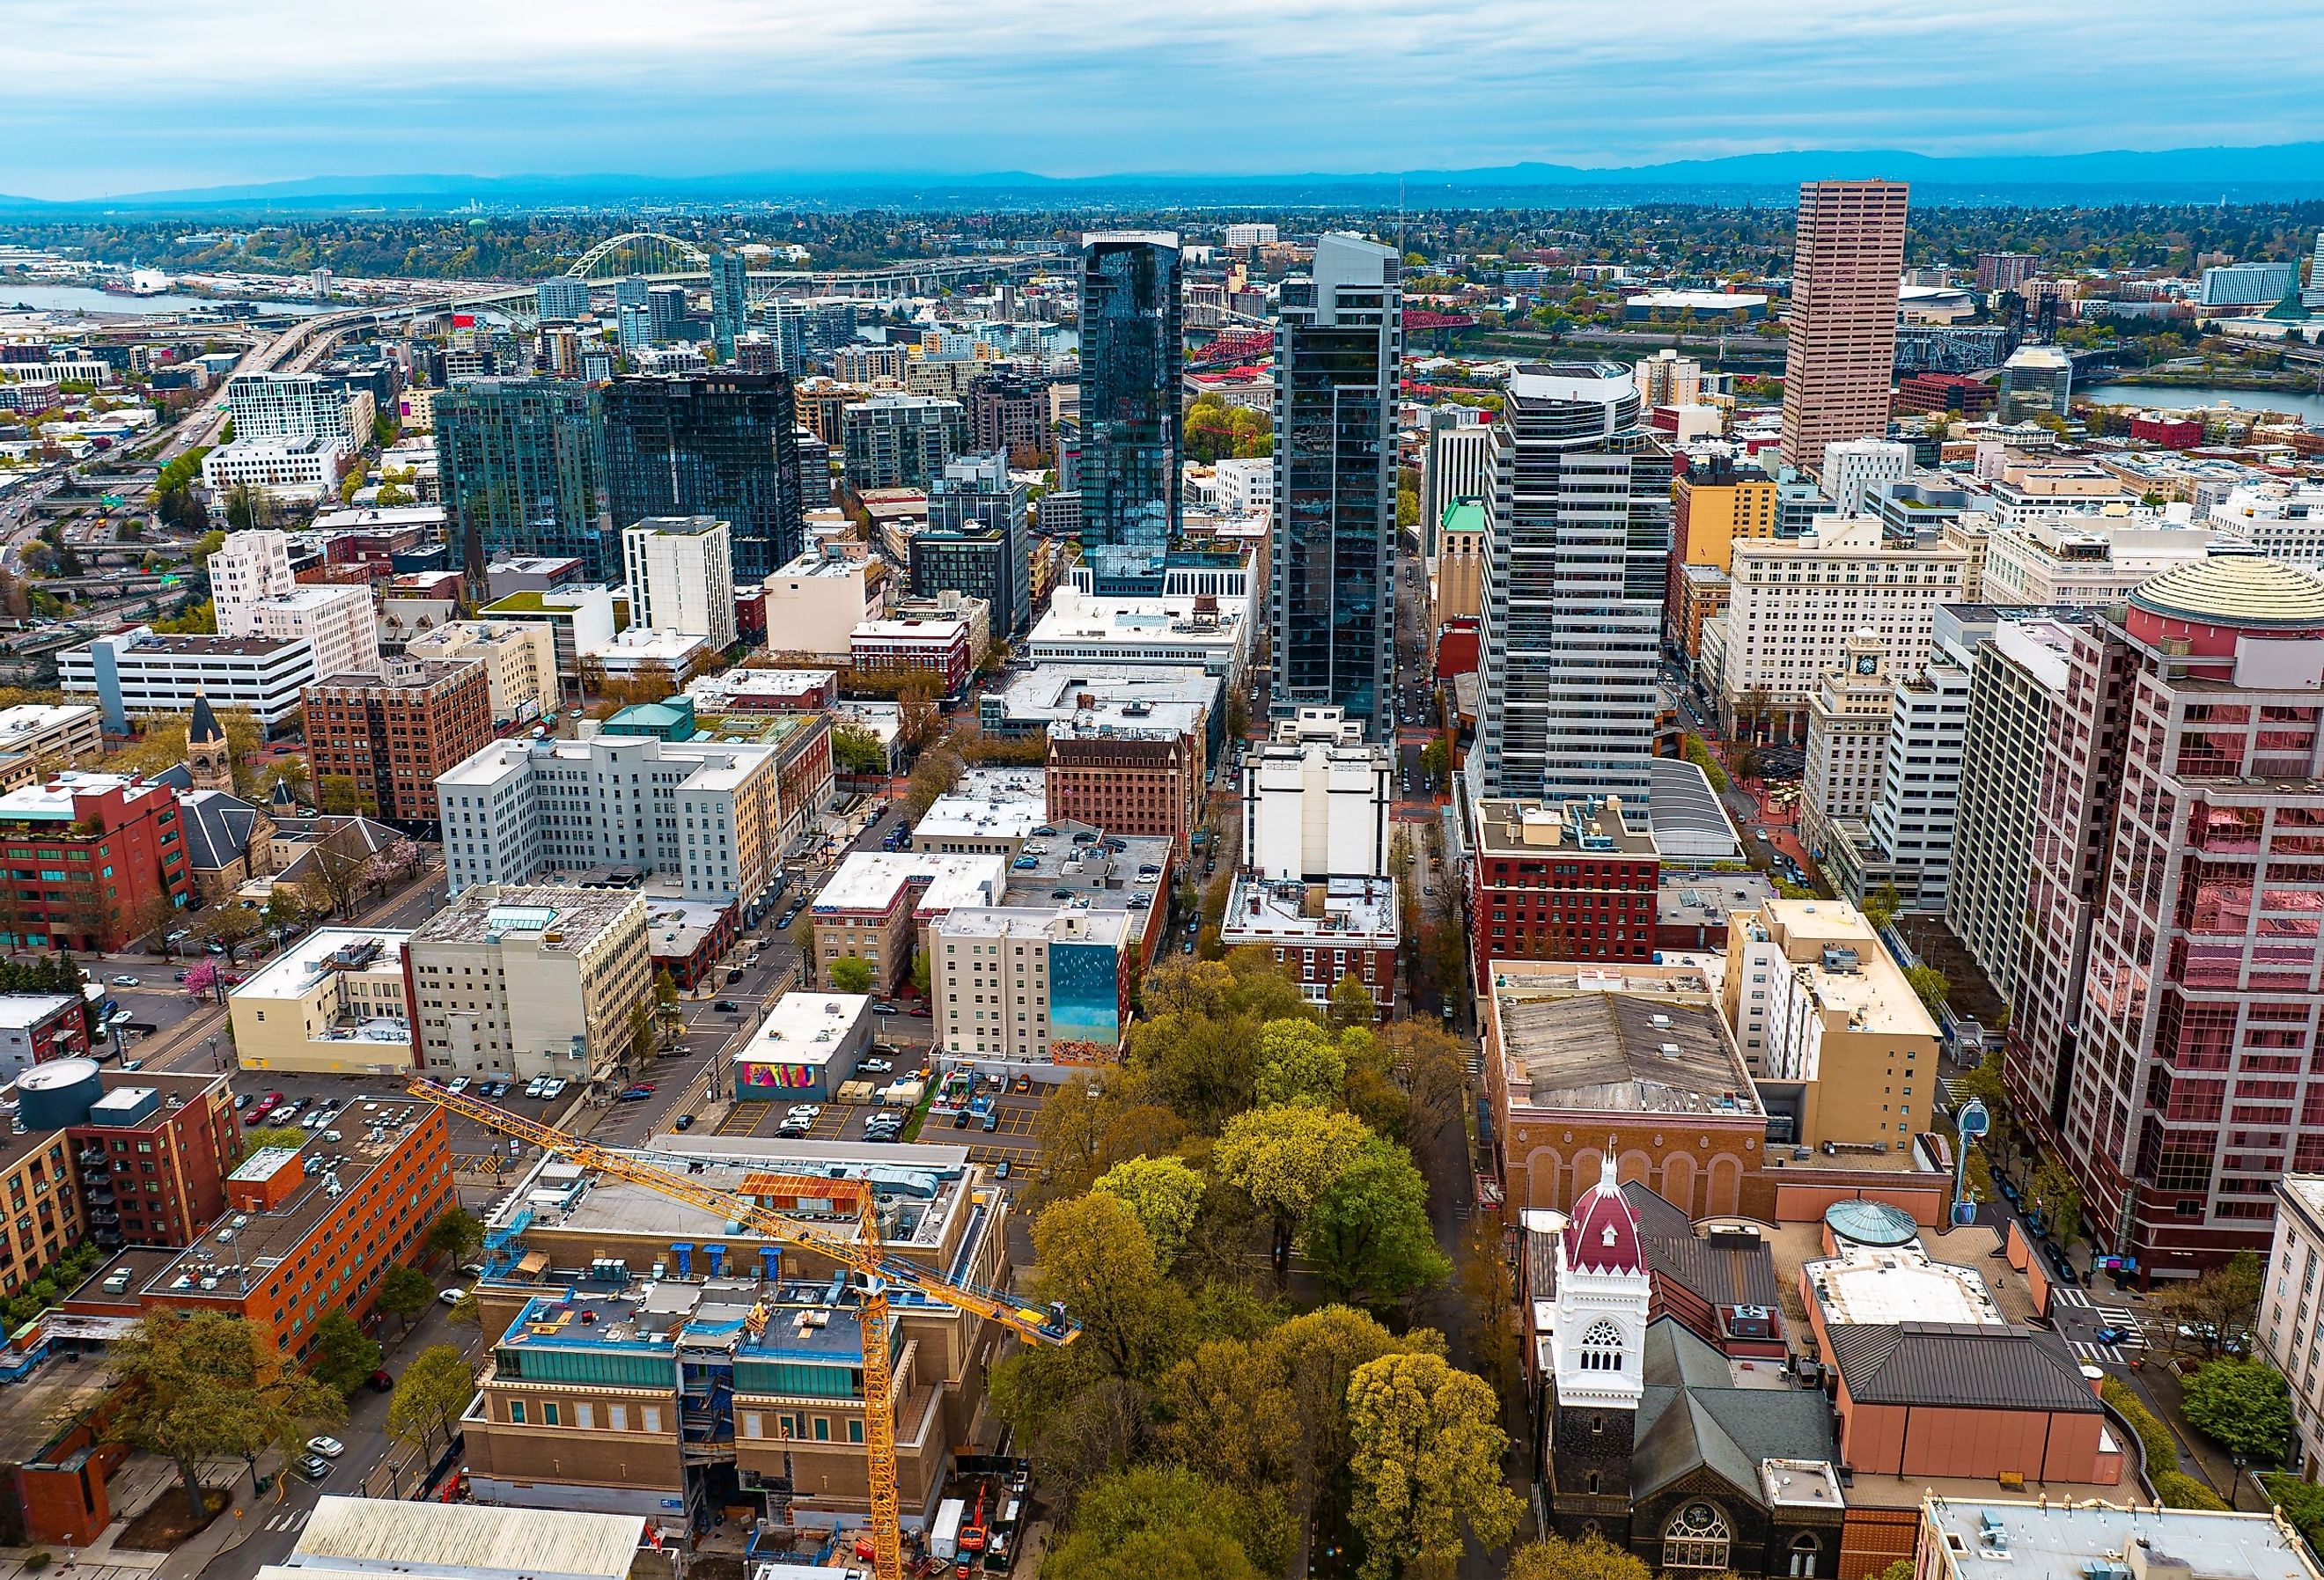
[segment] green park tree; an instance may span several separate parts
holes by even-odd
[[[157,1312],[145,1317],[111,1348],[110,1364],[122,1387],[120,1408],[108,1427],[113,1438],[169,1460],[176,1466],[194,1516],[205,1513],[199,1465],[205,1458],[254,1457],[270,1448],[293,1453],[307,1437],[345,1419],[344,1397],[280,1357],[246,1321],[217,1311],[190,1313]]]
[[[383,1347],[363,1333],[353,1318],[343,1311],[331,1311],[320,1317],[316,1325],[309,1367],[315,1380],[336,1391],[343,1398],[354,1392],[377,1370],[383,1356]]]
[[[1508,1540],[1524,1505],[1504,1484],[1499,1464],[1508,1441],[1499,1426],[1500,1402],[1483,1381],[1451,1366],[1436,1354],[1390,1354],[1360,1366],[1351,1379],[1348,1407],[1351,1449],[1350,1521],[1366,1540],[1363,1572],[1369,1580],[1388,1580],[1403,1564],[1448,1573],[1462,1554],[1464,1530],[1488,1551]]]

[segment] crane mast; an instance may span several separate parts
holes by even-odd
[[[410,1095],[440,1104],[496,1132],[530,1142],[601,1175],[641,1187],[731,1219],[751,1232],[786,1248],[814,1252],[860,1277],[859,1328],[862,1342],[871,1535],[879,1580],[900,1580],[902,1570],[890,1338],[892,1324],[888,1291],[891,1284],[963,1312],[998,1323],[1028,1342],[1061,1345],[1073,1342],[1080,1329],[1059,1305],[1042,1309],[1026,1306],[1001,1293],[945,1278],[906,1258],[883,1254],[872,1187],[868,1179],[759,1172],[746,1174],[743,1191],[725,1191],[450,1089],[432,1080],[415,1078],[406,1084]],[[855,1204],[856,1239],[790,1218],[761,1201],[782,1197]]]

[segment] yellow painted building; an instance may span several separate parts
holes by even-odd
[[[1936,1024],[1863,915],[1845,901],[1768,899],[1757,909],[1731,914],[1721,1008],[1771,1116],[1790,1115],[1795,1144],[1838,1156],[1863,1158],[1909,1153],[1914,1133],[1932,1126],[1941,1039]]]
[[[227,1002],[237,1063],[244,1070],[354,1076],[407,1071],[413,1062],[402,963],[407,930],[325,928],[293,941],[281,956],[234,990]]]
[[[1681,474],[1674,482],[1674,539],[1682,563],[1708,565],[1732,573],[1732,544],[1737,541],[1774,537],[1777,517],[1777,485],[1757,470],[1712,464],[1697,467],[1692,475]]]

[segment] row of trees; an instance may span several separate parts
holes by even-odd
[[[1240,950],[1222,961],[1170,961],[1147,973],[1141,1010],[1119,1067],[1067,1083],[1039,1113],[1036,1297],[1062,1302],[1084,1326],[1075,1345],[1021,1352],[994,1369],[995,1405],[1038,1456],[1070,1517],[1047,1563],[1070,1580],[1168,1572],[1236,1576],[1283,1572],[1310,1538],[1351,1555],[1374,1576],[1449,1565],[1471,1538],[1489,1548],[1508,1540],[1520,1507],[1501,1481],[1501,1403],[1491,1383],[1449,1363],[1442,1334],[1410,1325],[1415,1302],[1452,1272],[1431,1235],[1425,1182],[1403,1142],[1457,1118],[1462,1078],[1459,1045],[1423,1025],[1375,1030],[1369,1004],[1350,994],[1320,1016],[1262,951]],[[1301,1312],[1295,1296],[1312,1289],[1326,1303]]]

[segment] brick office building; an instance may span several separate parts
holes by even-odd
[[[337,776],[350,778],[376,806],[376,815],[401,823],[425,823],[438,817],[437,777],[484,748],[492,741],[493,714],[488,674],[481,662],[433,660],[392,664],[383,675],[341,674],[327,678],[304,688],[305,725],[314,783]]]
[[[1644,827],[1631,827],[1618,799],[1548,808],[1506,799],[1478,803],[1468,901],[1477,985],[1488,988],[1495,963],[1516,959],[1650,961],[1655,949],[1660,860],[1652,836]]]
[[[331,1144],[316,1132],[299,1148],[261,1148],[226,1178],[228,1216],[134,1288],[137,1311],[214,1309],[244,1318],[283,1356],[304,1360],[322,1317],[341,1310],[362,1321],[369,1317],[380,1280],[392,1262],[416,1261],[429,1224],[456,1203],[444,1111],[421,1104],[414,1119],[374,1141],[357,1133]]]
[[[1167,837],[1181,857],[1187,852],[1191,834],[1200,821],[1204,783],[1204,741],[1201,730],[1145,729],[1130,724],[1084,726],[1078,719],[1052,724],[1046,765],[1047,809],[1051,822],[1071,818],[1116,834]]]
[[[116,950],[153,929],[159,901],[173,910],[187,904],[194,891],[176,793],[171,787],[127,775],[69,772],[0,797],[0,852],[5,852],[6,873],[18,895],[15,944],[32,948],[68,947],[88,951]]]
[[[66,1126],[86,1206],[91,1238],[108,1250],[123,1245],[185,1246],[226,1210],[226,1178],[240,1150],[240,1131],[230,1089],[224,1075],[106,1071],[100,1076],[105,1094],[90,1105],[86,1120]]]

